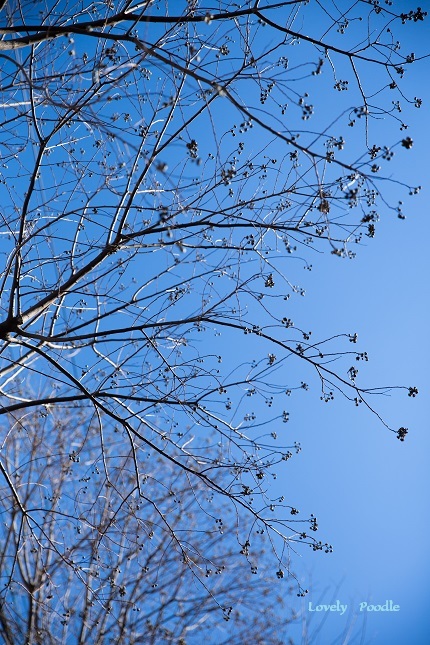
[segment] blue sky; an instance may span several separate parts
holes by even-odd
[[[427,643],[430,629],[427,607],[430,597],[428,586],[428,494],[430,479],[427,458],[429,447],[428,425],[429,411],[427,368],[429,357],[429,342],[424,330],[428,327],[429,317],[427,276],[429,263],[422,231],[426,214],[424,195],[412,219],[399,225],[394,221],[391,231],[341,272],[328,266],[313,276],[313,284],[309,286],[308,305],[318,308],[320,325],[354,324],[372,359],[366,367],[367,380],[376,382],[416,384],[420,393],[415,400],[397,394],[379,404],[390,417],[409,427],[407,441],[400,443],[382,429],[364,409],[354,410],[338,401],[335,406],[307,405],[300,412],[300,420],[290,430],[302,444],[303,451],[291,465],[281,487],[288,486],[299,506],[317,514],[323,536],[334,544],[334,554],[306,554],[300,567],[304,576],[311,573],[316,597],[327,587],[330,598],[335,586],[342,581],[338,596],[342,601],[356,605],[363,600],[372,599],[378,603],[390,598],[402,607],[398,615],[368,615],[368,635],[376,635],[375,643]],[[329,616],[327,627],[334,631],[345,621],[337,615]],[[309,485],[297,486],[304,472],[309,474]],[[323,283],[331,276],[332,290],[323,292]],[[380,245],[379,254],[375,253],[375,245]]]
[[[359,615],[352,633],[360,634],[363,617],[358,611],[360,601],[383,603],[390,598],[401,607],[399,613],[366,613],[366,641],[378,645],[411,643],[423,645],[429,641],[430,630],[429,550],[428,492],[430,488],[429,384],[430,341],[426,330],[430,327],[429,289],[430,261],[427,233],[429,193],[428,176],[428,152],[430,144],[429,117],[428,62],[423,62],[410,70],[408,83],[423,99],[423,108],[414,112],[410,132],[414,142],[413,155],[393,162],[394,173],[424,186],[421,194],[405,202],[407,219],[402,221],[389,214],[383,216],[375,238],[350,262],[328,255],[313,261],[314,271],[301,279],[308,295],[296,304],[321,335],[349,330],[356,331],[370,358],[365,367],[365,381],[372,385],[417,385],[420,395],[413,400],[402,392],[379,398],[378,409],[391,421],[410,428],[405,443],[399,442],[364,409],[355,409],[339,400],[327,405],[307,397],[305,406],[296,400],[295,422],[288,428],[292,438],[301,442],[303,450],[288,466],[288,471],[277,482],[279,489],[287,493],[304,513],[314,512],[319,519],[321,538],[333,543],[334,553],[305,553],[295,564],[304,581],[311,579],[311,594],[303,600],[303,610],[307,612],[308,602],[331,603],[333,597],[350,606],[345,615],[328,614],[315,642],[324,644],[334,642],[336,636],[342,634],[355,614]],[[319,622],[314,616],[310,624],[317,628]]]

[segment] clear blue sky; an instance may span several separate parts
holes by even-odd
[[[327,405],[307,396],[305,405],[296,397],[293,423],[289,427],[291,438],[301,442],[303,450],[288,466],[284,477],[277,482],[279,489],[306,514],[314,512],[319,520],[321,538],[333,543],[334,554],[305,552],[296,567],[306,586],[312,585],[312,593],[303,600],[303,610],[307,613],[308,602],[331,603],[333,598],[349,605],[345,616],[329,612],[315,642],[323,644],[334,643],[336,636],[342,634],[357,614],[357,621],[351,632],[359,635],[363,619],[358,610],[360,601],[383,603],[388,599],[401,606],[398,613],[366,613],[366,642],[382,645],[425,644],[430,642],[429,531],[430,450],[429,415],[430,308],[429,297],[430,256],[427,230],[430,193],[428,178],[428,152],[430,148],[430,117],[429,62],[424,62],[408,71],[407,85],[424,100],[423,108],[414,112],[410,132],[414,142],[413,155],[393,160],[393,172],[423,187],[421,194],[406,201],[407,221],[401,221],[387,213],[378,228],[376,238],[360,251],[354,261],[340,261],[331,255],[313,259],[314,270],[300,279],[308,295],[296,303],[304,320],[310,320],[321,336],[341,331],[357,331],[362,345],[369,353],[370,360],[365,367],[365,381],[371,385],[416,385],[420,393],[415,400],[400,392],[379,400],[378,406],[389,421],[410,428],[404,444],[400,442],[363,409],[355,409],[339,400]],[[420,32],[423,39],[430,34],[428,23]],[[311,631],[320,621],[312,614]]]
[[[309,280],[307,302],[309,313],[318,312],[318,327],[357,330],[372,360],[366,365],[367,382],[417,385],[420,394],[414,401],[403,395],[396,394],[378,404],[388,416],[409,428],[407,440],[402,444],[388,433],[363,409],[354,409],[338,400],[331,406],[309,401],[296,415],[297,421],[288,431],[302,443],[303,451],[289,466],[287,475],[278,487],[287,489],[299,507],[318,516],[322,536],[335,544],[332,555],[305,553],[300,569],[305,577],[311,573],[314,589],[310,599],[328,603],[337,584],[343,581],[336,598],[356,607],[360,601],[371,599],[378,603],[390,598],[402,607],[398,614],[369,614],[367,632],[377,644],[428,643],[430,634],[430,616],[427,608],[430,601],[428,536],[429,532],[428,495],[430,480],[428,457],[430,451],[428,366],[430,355],[430,342],[426,331],[430,322],[428,277],[430,266],[426,237],[424,233],[427,213],[425,190],[407,222],[392,221],[369,248],[362,251],[353,263],[343,264],[340,272],[334,258],[327,258]],[[329,615],[320,643],[330,642],[327,635],[344,626],[347,619],[335,614]],[[417,169],[424,173],[424,140],[417,158]],[[303,473],[308,473],[307,483],[302,485]]]

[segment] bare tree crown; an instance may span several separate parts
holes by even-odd
[[[167,599],[176,580],[200,580],[205,602],[217,597],[217,585],[206,582],[237,556],[255,576],[264,535],[274,555],[273,573],[280,580],[289,573],[290,547],[303,542],[315,550],[331,552],[331,545],[316,539],[317,518],[300,519],[291,500],[273,499],[268,481],[301,447],[283,438],[290,396],[310,388],[326,403],[339,395],[367,408],[403,442],[408,431],[379,417],[375,395],[388,389],[362,386],[358,373],[368,354],[359,348],[354,330],[320,339],[316,330],[294,324],[294,303],[305,291],[288,277],[292,259],[310,271],[314,254],[328,250],[339,261],[353,259],[363,240],[374,237],[381,213],[404,218],[402,193],[416,194],[420,188],[387,178],[393,154],[408,155],[414,143],[405,118],[422,100],[402,92],[402,77],[421,55],[400,47],[396,35],[427,18],[421,7],[402,14],[393,2],[282,2],[130,1],[36,3],[0,1],[1,110],[0,225],[1,281],[0,310],[2,425],[0,461],[7,544],[0,569],[3,578],[1,628],[7,643],[21,633],[32,643],[52,632],[56,642],[66,642],[74,606],[84,613],[75,642],[85,642],[86,625],[100,625],[98,643],[115,623],[116,638],[169,643],[185,637],[187,609],[173,598],[169,640],[160,641],[165,618],[158,614],[156,629],[150,615],[161,596],[150,591],[159,570]],[[28,608],[28,624],[24,625],[6,611],[14,595]],[[215,605],[230,617],[227,587],[223,582]],[[145,603],[145,621],[129,618],[139,602]],[[129,571],[147,591],[130,593]],[[138,549],[152,537],[158,548],[143,547],[148,563]],[[55,588],[66,586],[69,599],[59,600]],[[193,601],[189,621],[198,620],[198,603]],[[181,494],[189,511],[175,511]],[[216,541],[228,523],[228,539]],[[416,387],[404,387],[409,396],[417,395]],[[52,626],[61,613],[60,628]]]

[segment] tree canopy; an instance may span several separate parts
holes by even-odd
[[[340,395],[364,407],[402,442],[408,432],[403,420],[387,420],[378,413],[377,396],[389,388],[365,386],[357,374],[368,358],[354,330],[319,338],[316,318],[304,329],[294,324],[294,303],[305,291],[290,275],[293,264],[312,270],[311,259],[326,251],[339,263],[353,259],[364,239],[374,238],[380,216],[404,218],[403,196],[420,190],[389,174],[393,154],[410,155],[413,142],[407,121],[410,110],[421,107],[421,99],[403,92],[402,78],[421,56],[400,46],[397,38],[427,17],[420,7],[404,13],[393,2],[286,2],[129,1],[36,3],[0,1],[1,104],[0,154],[1,238],[0,356],[2,513],[5,548],[1,562],[1,633],[9,644],[19,634],[29,642],[88,642],[89,629],[98,643],[109,633],[119,642],[188,642],[216,608],[228,622],[234,603],[228,590],[240,564],[245,572],[233,595],[237,601],[255,577],[269,595],[267,565],[275,582],[289,577],[291,551],[306,543],[315,551],[331,552],[331,544],[318,540],[316,517],[300,518],[293,499],[275,498],[269,484],[301,446],[285,437],[289,399],[306,389],[328,403]],[[255,639],[264,627],[245,620]],[[408,384],[397,388],[413,398],[418,390]],[[198,582],[188,601],[181,594]],[[16,617],[25,604],[28,621]],[[296,594],[307,592],[296,580]]]

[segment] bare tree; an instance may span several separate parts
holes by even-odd
[[[289,422],[288,398],[298,390],[320,389],[319,398],[328,403],[338,394],[367,407],[402,442],[408,430],[382,420],[371,398],[389,388],[367,388],[358,382],[358,368],[368,355],[356,349],[357,336],[353,331],[326,339],[294,325],[291,309],[304,290],[287,277],[292,258],[310,270],[312,253],[327,250],[340,259],[352,259],[364,236],[373,238],[381,210],[404,218],[400,192],[416,193],[420,188],[389,180],[393,203],[381,191],[388,181],[383,172],[396,150],[406,153],[413,145],[401,110],[422,100],[404,95],[400,85],[406,69],[419,56],[400,50],[395,30],[423,21],[427,13],[418,8],[406,14],[376,1],[313,4],[296,0],[273,3],[125,1],[48,3],[1,2],[1,159],[1,342],[0,389],[4,419],[0,466],[13,519],[6,528],[7,547],[2,561],[4,638],[17,633],[64,639],[68,629],[84,642],[90,612],[99,643],[108,629],[117,639],[145,638],[141,618],[129,618],[142,589],[131,592],[126,573],[116,573],[117,562],[151,559],[164,575],[160,591],[146,592],[144,617],[179,638],[178,597],[171,594],[178,577],[178,595],[192,577],[204,584],[192,599],[188,624],[193,626],[196,598],[218,597],[228,619],[227,584],[206,584],[206,569],[226,543],[223,557],[233,557],[230,542],[199,534],[196,508],[200,509],[204,531],[212,519],[220,530],[224,521],[209,509],[231,503],[242,558],[256,571],[260,536],[268,536],[278,579],[288,576],[290,551],[298,542],[329,553],[331,546],[315,539],[316,517],[299,521],[292,500],[273,499],[269,483],[277,468],[301,448],[282,439],[282,424]],[[50,624],[61,611],[58,598],[48,602],[44,586],[67,589],[71,605],[86,615],[72,624],[66,608],[62,636]],[[39,607],[39,614],[29,610],[27,626],[11,615],[14,593]],[[178,512],[174,481],[193,511],[189,528],[186,511]],[[103,473],[103,486],[92,473],[70,478],[78,462]],[[49,429],[38,444],[34,430],[41,416]],[[43,500],[44,477],[61,463],[61,471],[50,482]],[[154,524],[160,531],[149,551],[146,539]],[[145,535],[144,555],[139,555],[139,536]],[[404,387],[409,396],[416,396],[416,387]],[[97,577],[93,579],[94,560],[99,558]],[[324,93],[316,106],[310,96]],[[173,602],[172,621],[165,616]]]
[[[275,573],[257,570],[237,540],[235,517],[230,507],[219,508],[201,482],[193,486],[184,472],[177,473],[171,464],[162,462],[160,457],[146,459],[139,496],[134,485],[134,468],[132,451],[120,432],[102,456],[100,450],[99,429],[79,407],[71,406],[69,411],[41,416],[35,412],[18,419],[11,419],[10,432],[3,445],[3,458],[25,510],[25,516],[6,482],[3,486],[0,504],[2,520],[0,531],[2,547],[0,570],[2,585],[0,611],[0,634],[3,642],[12,645],[19,643],[177,643],[211,641],[235,643],[254,642],[283,644],[287,625],[294,615],[287,616],[283,598],[273,590]],[[233,625],[228,633],[220,616],[221,610]],[[259,557],[264,559],[264,546],[261,535]],[[70,427],[75,431],[70,441]]]

